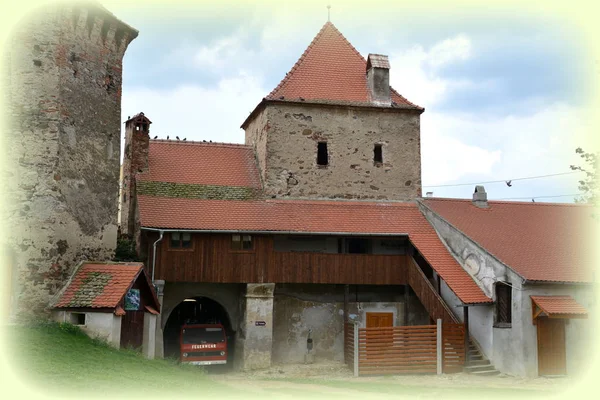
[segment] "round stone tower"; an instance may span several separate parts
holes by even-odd
[[[78,263],[84,259],[101,261],[112,258],[116,245],[118,192],[119,188],[122,60],[128,45],[139,33],[97,3],[56,3],[45,6],[23,20],[12,33],[4,53],[6,87],[6,127],[4,141],[6,168],[2,182],[6,193],[4,212],[5,230],[4,245],[14,257],[13,284],[11,288],[11,313],[42,311],[51,301],[52,295],[61,288]]]

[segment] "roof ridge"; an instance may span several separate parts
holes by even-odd
[[[252,146],[240,143],[215,142],[193,141],[171,140],[161,139],[150,139],[150,143],[157,144],[162,144],[185,145],[195,145],[210,146],[231,147],[252,149]]]
[[[327,21],[311,42],[297,61],[294,65],[286,75],[280,82],[266,97],[266,99],[270,99],[279,89],[284,87],[287,83],[292,75],[302,64],[309,52],[321,37],[327,28],[331,27],[333,30],[354,52],[363,61],[366,63],[366,60],[341,32],[336,28],[334,24],[329,21]]]
[[[570,203],[548,202],[539,202],[521,201],[499,200],[489,200],[486,202],[493,204],[512,204],[536,206],[554,206],[577,207],[593,207],[592,205],[585,203]],[[453,201],[468,202],[472,202],[472,199],[456,198],[430,197],[425,197],[421,200],[428,201],[432,200],[435,201]]]

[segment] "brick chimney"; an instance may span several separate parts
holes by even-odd
[[[389,79],[389,71],[390,67],[388,57],[389,56],[376,54],[369,54],[368,56],[366,70],[368,86],[372,103],[373,102],[382,105],[391,105],[391,99]]]
[[[121,198],[119,199],[121,206],[121,214],[120,223],[121,233],[128,236],[133,237],[135,233],[135,223],[137,203],[136,198],[136,175],[147,170],[148,166],[149,136],[149,127],[151,122],[142,112],[130,118],[125,123],[125,145],[123,165],[123,176],[121,184]]]
[[[485,186],[477,185],[473,194],[473,200],[472,200],[474,205],[480,208],[489,208],[489,206],[487,200],[487,194],[484,187]]]

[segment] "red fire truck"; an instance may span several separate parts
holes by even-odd
[[[181,327],[180,342],[180,362],[196,365],[204,365],[227,364],[227,341],[225,329],[221,324],[186,324]]]

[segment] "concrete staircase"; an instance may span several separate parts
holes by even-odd
[[[469,350],[468,348],[469,359],[464,370],[468,373],[475,375],[486,376],[499,375],[500,373],[490,362],[483,354],[480,350],[478,346],[471,340],[469,343]]]

